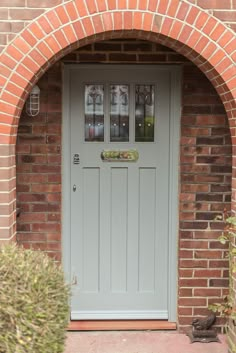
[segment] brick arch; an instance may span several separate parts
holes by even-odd
[[[0,190],[3,190],[5,199],[1,202],[9,206],[4,208],[4,220],[0,218],[0,224],[4,229],[2,239],[14,237],[15,229],[14,147],[16,140],[18,122],[26,98],[32,87],[51,65],[66,54],[79,47],[100,40],[121,37],[136,37],[160,43],[172,48],[192,61],[203,71],[218,92],[223,102],[230,121],[235,113],[236,99],[236,68],[234,62],[236,45],[235,34],[218,20],[194,5],[179,0],[144,0],[140,1],[134,0],[127,1],[123,0],[78,0],[67,2],[52,9],[45,13],[26,27],[7,47],[0,57],[1,69],[0,84],[2,88],[0,99],[0,153],[9,167],[6,175],[0,174]],[[5,181],[1,184],[1,179]]]

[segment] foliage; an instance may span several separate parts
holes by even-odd
[[[229,263],[230,275],[231,275],[236,272],[235,256],[236,254],[236,247],[234,247],[234,238],[236,238],[236,216],[234,216],[228,217],[226,210],[221,218],[225,221],[225,226],[223,231],[221,235],[218,239],[223,244],[229,243],[229,254],[228,252]]]
[[[215,303],[211,305],[208,307],[211,311],[220,313],[221,316],[226,317],[230,317],[235,320],[236,318],[236,308],[234,308],[231,300],[230,296],[226,296],[223,298],[223,302],[219,303]]]
[[[68,323],[69,313],[69,288],[64,282],[64,277],[61,268],[51,259],[45,254],[39,251],[27,250],[15,245],[8,245],[1,248],[0,253],[0,342],[0,353],[59,353],[64,351],[65,331]]]
[[[236,320],[236,309],[234,305],[234,297],[232,293],[231,294],[232,288],[232,281],[233,275],[236,271],[236,265],[235,261],[236,251],[236,247],[234,246],[235,242],[236,234],[236,216],[230,216],[230,218],[225,210],[223,215],[216,218],[219,220],[223,220],[225,225],[222,233],[218,239],[223,244],[229,243],[229,251],[228,255],[229,263],[230,291],[229,295],[224,297],[222,303],[216,303],[209,305],[209,309],[214,312],[218,312],[222,316],[231,318],[232,320]]]

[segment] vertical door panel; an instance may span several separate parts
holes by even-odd
[[[156,172],[155,168],[140,168],[139,173],[139,256],[138,254],[139,262],[139,292],[153,292],[155,288],[155,246],[156,230],[155,226],[156,218]]]
[[[99,283],[100,261],[100,172],[99,168],[84,168],[83,171],[83,229],[82,233],[83,239],[83,291],[88,292],[99,292]]]
[[[127,235],[128,215],[128,168],[111,168],[111,238],[111,292],[126,292],[127,288],[127,241],[128,233]]]

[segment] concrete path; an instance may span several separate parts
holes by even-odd
[[[65,353],[227,353],[227,345],[225,336],[219,335],[221,343],[195,343],[191,344],[189,339],[186,335],[182,334],[166,332],[151,332],[147,331],[143,332],[131,331],[127,332],[123,331],[116,331],[114,332],[72,332],[68,334]]]

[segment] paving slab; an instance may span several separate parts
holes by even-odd
[[[169,332],[145,331],[111,331],[107,332],[71,332],[67,334],[66,348],[65,353],[227,353],[228,351],[225,335],[219,335],[220,343],[190,343],[190,339],[184,334]]]

